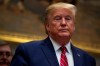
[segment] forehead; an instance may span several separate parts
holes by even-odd
[[[7,45],[4,45],[0,46],[0,51],[7,51],[11,52],[11,50],[9,46]]]
[[[55,16],[56,15],[72,15],[73,17],[72,11],[70,9],[64,8],[54,8],[56,9],[52,9],[49,13],[49,15]]]

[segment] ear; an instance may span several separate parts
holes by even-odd
[[[75,26],[73,29],[73,35],[75,32]]]
[[[75,28],[74,26],[74,30],[75,32]]]
[[[47,22],[45,25],[46,30],[49,31],[49,24]]]

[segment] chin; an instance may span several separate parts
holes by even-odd
[[[72,36],[69,34],[62,34],[58,36],[66,38]]]
[[[70,36],[70,33],[61,33],[58,35],[65,36]]]
[[[0,66],[8,66],[10,65],[3,64],[1,65]]]

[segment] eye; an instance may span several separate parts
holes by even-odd
[[[56,16],[55,15],[54,20],[61,20],[63,18],[60,16]]]
[[[6,52],[6,56],[8,57],[12,55],[11,54],[10,52]]]
[[[70,16],[66,16],[65,19],[67,20],[71,20],[73,18]]]
[[[0,52],[0,56],[4,55],[3,54],[3,52]]]

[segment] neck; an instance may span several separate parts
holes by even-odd
[[[67,44],[70,40],[70,37],[53,37],[51,36],[52,39],[56,41],[56,42],[62,46]]]

